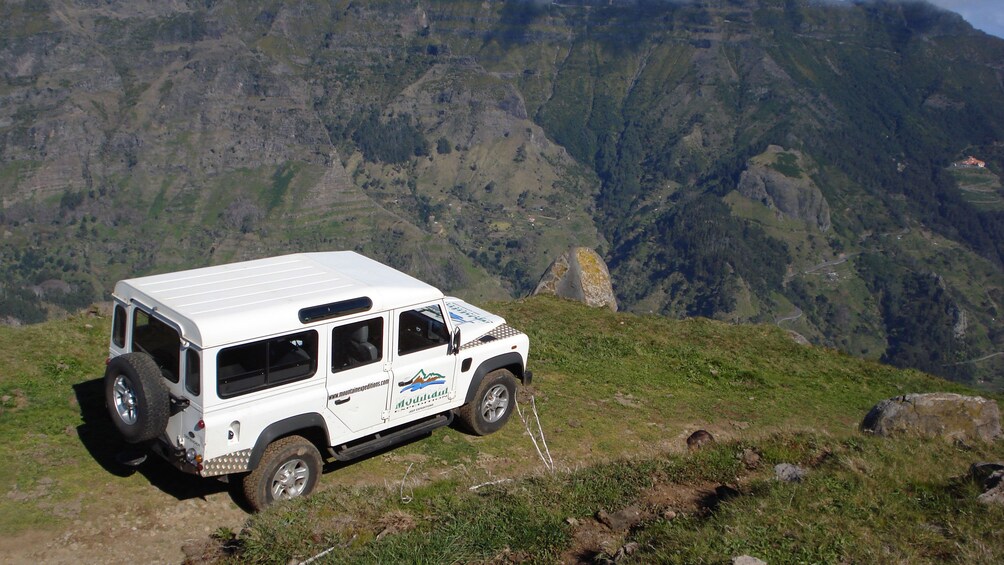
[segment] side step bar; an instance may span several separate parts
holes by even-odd
[[[400,427],[377,433],[367,439],[359,440],[355,442],[334,447],[329,449],[332,456],[339,461],[348,461],[380,450],[393,445],[427,434],[440,427],[448,425],[453,421],[453,412],[451,411]]]

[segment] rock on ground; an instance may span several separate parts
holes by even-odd
[[[551,294],[581,302],[594,307],[607,307],[616,312],[617,305],[608,268],[604,261],[594,250],[583,247],[575,247],[564,253],[551,264],[539,282],[533,294]]]
[[[977,497],[977,500],[982,503],[988,505],[1004,506],[1004,485],[998,484],[999,485],[985,492]]]
[[[626,531],[642,520],[642,510],[636,506],[630,506],[612,513],[609,513],[602,509],[596,513],[596,519],[601,523],[605,525],[613,531]]]
[[[971,465],[970,470],[970,474],[975,482],[979,483],[985,490],[996,487],[1004,476],[1004,462],[976,462]]]
[[[972,477],[982,488],[985,491],[976,499],[983,504],[1004,505],[1004,462],[978,462],[972,464],[970,468],[970,473]]]
[[[752,448],[745,448],[740,457],[740,458],[746,468],[751,470],[756,468],[760,465],[761,458],[760,454]]]
[[[804,479],[806,472],[804,469],[796,465],[786,463],[782,463],[775,466],[775,473],[777,480],[785,482],[800,482]]]
[[[884,437],[902,434],[917,435],[924,437],[939,437],[959,441],[972,440],[993,441],[1001,436],[1000,412],[996,402],[981,397],[967,396],[951,393],[931,393],[927,394],[909,394],[881,401],[867,414],[862,424],[862,429]]]
[[[713,435],[705,430],[697,430],[688,437],[686,441],[689,450],[697,450],[707,445],[713,444],[715,441]]]

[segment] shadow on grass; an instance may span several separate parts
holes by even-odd
[[[228,490],[233,500],[244,508],[237,491],[224,482],[187,474],[179,471],[141,445],[132,445],[123,441],[106,411],[104,400],[103,379],[99,378],[72,385],[80,409],[82,424],[77,427],[78,437],[93,459],[107,472],[118,477],[127,477],[139,472],[154,486],[179,500],[200,498]],[[137,458],[147,454],[146,460],[134,467],[121,462]]]
[[[154,486],[179,500],[202,498],[224,491],[228,492],[235,504],[247,512],[253,511],[243,497],[240,476],[233,476],[229,482],[196,476],[181,472],[142,445],[131,445],[122,440],[107,411],[104,401],[103,379],[99,378],[72,385],[80,409],[82,424],[77,427],[78,437],[93,459],[107,472],[118,477],[127,477],[139,472]],[[328,474],[412,443],[428,438],[432,432],[392,445],[350,461],[329,461],[323,467],[323,473]],[[146,460],[134,467],[121,462],[136,458],[147,454]]]

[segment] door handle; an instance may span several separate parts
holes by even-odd
[[[340,405],[349,402],[351,399],[351,397],[344,397],[346,398],[337,399],[332,402],[336,405]]]

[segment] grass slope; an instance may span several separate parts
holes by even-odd
[[[745,552],[773,562],[999,561],[1004,555],[1004,535],[997,527],[1004,513],[975,503],[976,487],[962,478],[973,461],[1004,459],[1004,445],[955,446],[936,441],[891,441],[861,435],[857,423],[877,400],[909,392],[968,389],[913,371],[905,371],[821,349],[796,345],[783,330],[769,326],[734,326],[702,319],[679,321],[594,310],[557,299],[540,297],[490,306],[531,336],[534,385],[520,395],[524,409],[532,393],[557,471],[545,473],[518,417],[492,437],[474,438],[451,429],[324,475],[317,495],[252,516],[240,532],[222,526],[206,545],[207,556],[253,562],[302,560],[335,546],[320,562],[548,562],[587,559],[637,541],[633,562],[723,562]],[[0,349],[6,357],[0,383],[0,532],[58,531],[73,521],[136,508],[150,492],[185,478],[175,473],[117,475],[97,462],[110,447],[87,433],[96,417],[79,406],[84,387],[100,374],[106,349],[107,319],[80,316],[36,326],[0,329]],[[805,482],[793,485],[773,481],[773,464],[797,462],[810,470]],[[719,438],[711,448],[686,454],[685,437],[701,427]],[[601,510],[613,514],[626,509],[634,516],[629,527],[609,529],[592,518]],[[745,466],[739,456],[747,448],[761,454],[759,466]],[[722,496],[721,484],[742,493],[734,498]],[[504,481],[470,491],[471,486],[498,480]]]

